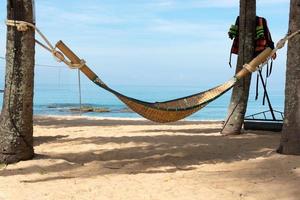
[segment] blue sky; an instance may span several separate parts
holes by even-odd
[[[210,87],[228,80],[233,74],[235,70],[228,67],[228,60],[231,43],[227,35],[229,26],[234,22],[239,10],[239,2],[235,0],[87,0],[83,1],[75,0],[35,0],[37,25],[53,43],[61,39],[72,48],[80,57],[85,59],[90,67],[106,82],[112,85],[189,85],[205,87]],[[289,0],[257,0],[257,14],[267,18],[275,42],[287,33],[288,22]],[[36,84],[40,84],[56,82],[62,77],[66,83],[76,83],[76,71],[65,68],[60,69],[54,68],[36,67]],[[286,50],[282,50],[279,55],[274,65],[274,71],[270,81],[273,89],[283,89],[285,73]],[[0,1],[0,20],[4,23],[0,25],[0,56],[5,56],[5,46],[6,28],[4,21],[6,17],[6,1]],[[49,54],[39,47],[36,47],[36,63],[54,65],[60,65]],[[3,67],[1,67],[1,82],[3,82],[4,74]],[[84,84],[89,84],[87,80],[83,79]],[[4,66],[4,62],[0,60],[0,65]]]

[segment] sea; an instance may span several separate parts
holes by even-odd
[[[104,112],[96,112],[92,111],[80,113],[78,110],[80,105],[79,88],[77,84],[58,84],[39,84],[35,85],[34,94],[34,115],[56,115],[89,116],[113,118],[142,118],[141,116],[131,111],[119,100],[115,96],[93,84],[93,83],[81,85],[81,103],[82,107],[99,108],[106,111]],[[125,86],[115,85],[113,88],[125,95],[145,101],[153,102],[160,101],[164,101],[189,95],[209,89],[198,86],[139,86],[129,85]],[[224,120],[227,114],[227,111],[231,95],[231,91],[229,91],[196,113],[184,120],[194,120],[198,121],[203,120]],[[260,92],[259,100],[255,100],[255,90],[251,89],[246,116],[269,110],[268,103],[262,104],[262,92]],[[283,111],[284,105],[284,92],[281,90],[270,90],[268,92],[273,109],[279,111]],[[269,113],[265,114],[262,113],[257,117],[262,118],[269,118],[271,117]],[[2,92],[0,95],[0,102],[2,105],[3,94]],[[280,119],[281,115],[277,112],[276,118]]]

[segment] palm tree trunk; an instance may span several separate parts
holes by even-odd
[[[34,52],[35,43],[34,36],[34,30],[30,29],[28,31],[22,32],[17,31],[16,27],[8,26],[7,29],[6,64],[5,90],[4,93],[3,105],[0,120],[0,162],[5,163],[12,163],[32,158],[33,156],[33,123],[32,112],[33,102]],[[7,0],[7,18],[12,19],[25,21],[33,23],[34,19],[32,0]]]
[[[240,0],[239,31],[239,46],[238,59],[237,63],[236,72],[240,71],[245,63],[249,62],[253,57],[255,48],[254,43],[256,23],[256,0]],[[229,135],[240,134],[244,119],[246,111],[249,93],[250,84],[251,80],[251,74],[241,80],[234,86],[228,111],[226,122],[223,129],[221,133],[224,135]]]
[[[287,65],[286,75],[285,98],[285,116],[280,146],[278,150],[279,153],[288,154],[293,154],[300,155],[300,35],[298,35],[291,39],[288,44]],[[291,33],[300,29],[300,0],[290,0],[290,8],[289,31]]]

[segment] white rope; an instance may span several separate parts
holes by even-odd
[[[287,41],[289,40],[298,34],[300,34],[300,30],[299,30],[297,31],[296,31],[290,34],[287,34],[285,37],[278,41],[277,45],[276,43],[276,48],[273,49],[272,55],[276,53],[276,51],[284,47]]]
[[[82,100],[81,85],[81,80],[80,71],[78,68],[78,82],[79,96],[79,115],[82,115]]]
[[[25,32],[23,31],[28,31],[30,27],[37,31],[37,32],[47,44],[50,48],[50,49],[54,49],[53,45],[50,42],[44,34],[33,24],[28,22],[15,20],[6,20],[6,25],[10,26],[14,26],[17,27],[18,32],[19,31]]]
[[[59,51],[57,51],[47,38],[34,24],[23,21],[9,20],[7,20],[6,23],[9,26],[14,26],[16,27],[18,31],[24,32],[29,30],[29,28],[33,28],[41,37],[44,41],[45,41],[46,45],[39,41],[40,40],[35,40],[35,42],[48,51],[55,57],[58,62],[63,62],[68,66],[73,69],[78,69],[78,75],[79,103],[80,108],[79,106],[80,116],[82,113],[82,102],[81,87],[80,72],[80,68],[84,66],[86,63],[84,59],[80,60],[80,63],[76,64],[70,62],[66,60],[63,54]]]
[[[246,63],[246,64],[243,65],[243,68],[247,69],[250,73],[252,73],[256,71],[257,70],[250,65]]]
[[[284,47],[287,41],[294,37],[298,34],[300,34],[300,29],[290,34],[288,34],[283,38],[278,41],[275,48],[272,51],[270,55],[264,63],[263,63],[257,68],[258,70],[263,68],[273,56],[278,50]]]
[[[28,22],[15,20],[6,20],[6,25],[16,27],[18,31],[24,32],[29,30],[29,28],[33,28],[40,36],[44,41],[47,44],[44,44],[41,42],[37,40],[35,40],[36,43],[51,53],[55,59],[59,62],[64,62],[69,68],[74,69],[79,69],[85,65],[87,63],[83,60],[81,60],[80,63],[73,63],[66,60],[64,56],[61,52],[56,50],[55,48],[43,33],[33,24]]]

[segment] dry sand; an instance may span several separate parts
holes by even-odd
[[[219,135],[221,122],[182,122],[166,125],[161,125],[141,120],[119,120],[73,117],[36,117],[34,129],[35,159],[28,161],[24,161],[13,165],[3,166],[0,170],[0,200],[17,200],[26,199],[35,200],[50,199],[57,200],[66,199],[91,200],[95,199],[104,200],[146,200],[150,199],[163,200],[201,200],[221,199],[226,200],[244,199],[251,200],[280,199],[293,200],[300,199],[300,157],[279,155],[273,151],[278,146],[280,135],[277,133],[248,131],[245,135],[225,137]]]

